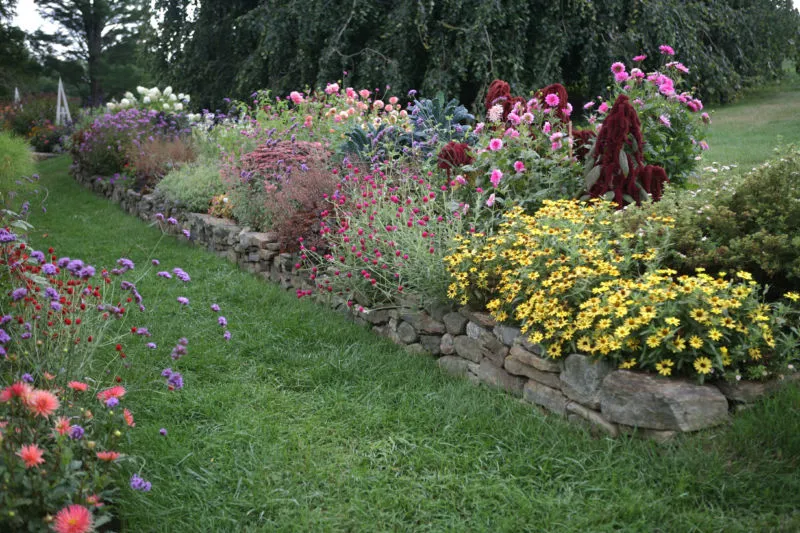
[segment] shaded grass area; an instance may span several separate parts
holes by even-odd
[[[145,297],[159,291],[166,303],[148,302],[153,313],[147,326],[167,338],[189,337],[189,354],[181,362],[187,387],[178,393],[133,391],[125,401],[136,407],[137,425],[130,444],[138,457],[128,465],[129,472],[140,469],[154,485],[150,494],[122,490],[118,507],[126,531],[730,531],[794,531],[800,529],[800,464],[800,387],[786,387],[777,396],[737,416],[730,427],[686,437],[666,446],[635,439],[597,439],[554,415],[547,416],[510,396],[440,375],[432,358],[408,355],[401,349],[348,322],[342,316],[285,293],[188,244],[169,239],[161,243],[157,255],[164,267],[182,266],[193,278],[187,287],[144,281],[139,287]],[[124,254],[143,266],[160,232],[81,188],[67,176],[67,159],[42,162],[38,168],[50,195],[47,214],[34,217],[34,243],[100,265],[109,265]],[[234,336],[229,345],[219,342],[221,331],[175,312],[174,297],[187,296],[195,307],[220,303]],[[129,350],[133,373],[158,381],[170,347],[162,346],[158,353]]]
[[[745,93],[738,102],[711,110],[712,122],[709,132],[709,141],[711,148],[704,158],[706,162],[715,161],[724,164],[737,164],[745,170],[749,170],[773,155],[773,148],[782,143],[800,142],[800,74],[791,75],[787,74],[787,78],[780,83]]]

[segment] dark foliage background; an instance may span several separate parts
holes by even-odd
[[[527,94],[530,90],[558,81],[564,83],[577,102],[600,93],[609,81],[609,64],[643,52],[650,56],[644,66],[653,69],[658,63],[658,45],[668,43],[678,51],[679,60],[692,67],[690,80],[706,100],[724,102],[732,99],[745,84],[778,76],[783,58],[798,59],[799,17],[790,0],[342,0],[156,0],[156,8],[163,15],[156,62],[160,78],[192,94],[197,104],[214,109],[224,97],[244,97],[257,88],[269,88],[280,94],[337,80],[347,71],[346,86],[376,88],[388,83],[398,93],[414,88],[430,95],[440,90],[470,105],[478,100],[492,78],[508,79],[515,94]]]

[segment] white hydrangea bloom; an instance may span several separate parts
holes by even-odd
[[[143,95],[147,93],[148,91],[149,90],[142,86],[137,86],[136,90],[138,94]]]
[[[144,96],[143,100],[142,100],[144,104],[149,104],[151,103],[151,99],[150,96]]]
[[[166,111],[171,109],[171,107],[169,103],[164,103],[163,105],[163,109]]]
[[[183,104],[181,103],[177,103],[173,106],[175,111],[179,111],[183,110]]]
[[[172,88],[171,86],[167,86],[164,90],[163,92],[164,96],[169,97],[172,95]]]

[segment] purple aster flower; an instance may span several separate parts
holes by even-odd
[[[142,478],[137,474],[133,474],[130,480],[130,487],[134,490],[145,492],[149,492],[151,490],[152,486],[151,482],[147,481]]]
[[[112,397],[107,400],[106,399],[105,405],[110,408],[112,408],[118,405],[119,401],[116,397]]]
[[[161,213],[156,213],[155,216],[156,220],[163,222],[165,219],[163,214]]]
[[[146,347],[150,349],[157,349],[157,345],[155,343],[151,342],[150,342],[146,344]]]
[[[152,259],[152,264],[156,266],[160,265],[160,261],[157,259]]]
[[[161,372],[161,376],[167,378],[169,378],[172,374],[173,372],[171,368],[166,368]]]
[[[211,310],[217,312],[221,311],[220,310],[220,306],[218,304],[214,303],[215,304],[211,304]]]
[[[77,272],[77,276],[82,279],[88,279],[94,276],[96,272],[95,267],[88,265],[81,269]]]
[[[34,379],[30,373],[24,373],[21,378],[22,380],[23,381],[27,383],[33,383]]]
[[[52,310],[57,311],[61,311],[62,307],[62,305],[57,301],[51,301],[50,306]]]
[[[45,295],[51,300],[58,300],[60,296],[59,295],[58,291],[52,287],[47,287],[45,290]]]
[[[165,428],[161,428],[159,431],[159,432],[162,436],[166,436],[167,434],[167,430]]]
[[[84,428],[78,425],[74,425],[70,427],[69,437],[74,440],[79,440],[84,437],[85,432]]]
[[[158,276],[168,279],[171,279],[172,277],[170,273],[166,271],[161,271],[157,273],[157,277]]]
[[[219,325],[224,327],[227,326],[227,319],[223,316],[219,316],[218,319],[218,323]]]
[[[1,318],[0,319],[0,325],[3,325],[9,322],[13,319],[11,315],[5,315]]]
[[[177,299],[178,303],[185,306],[189,305],[189,299],[185,297],[179,296],[181,297],[177,297]]]
[[[192,238],[191,237],[189,230],[185,229],[183,229],[182,232],[184,236],[188,239]]]
[[[174,217],[170,217],[167,219],[167,223],[171,225],[177,225],[178,223],[178,222]]]
[[[42,272],[46,275],[54,275],[57,273],[57,269],[55,265],[48,263],[47,263],[42,266]]]
[[[0,328],[0,344],[4,344],[10,341],[11,339],[10,337],[4,329]]]
[[[231,337],[231,332],[227,330],[226,329],[223,336],[225,341],[229,341]]]
[[[45,262],[45,257],[43,252],[39,251],[32,251],[30,255],[31,258],[36,260],[39,264],[41,264]]]
[[[27,295],[28,292],[26,288],[18,288],[14,290],[13,290],[11,294],[11,296],[13,301],[17,301],[23,298]]]
[[[185,345],[177,344],[173,349],[171,353],[171,358],[174,360],[178,360],[183,356],[187,354],[187,349]]]
[[[58,267],[63,268],[64,268],[68,265],[71,260],[69,257],[61,257],[57,262]]]
[[[179,344],[183,346],[188,346],[189,341],[188,340],[187,338],[183,337],[178,340],[178,344]]]
[[[32,336],[30,332],[25,332],[20,335],[20,337],[21,339],[26,340],[30,338]]]
[[[149,337],[151,336],[151,334],[148,329],[149,328],[143,327],[138,327],[136,333],[137,335]]]

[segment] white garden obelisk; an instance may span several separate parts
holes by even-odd
[[[57,100],[56,121],[56,125],[61,125],[71,121],[71,116],[69,110],[68,103],[61,78],[59,78]]]

